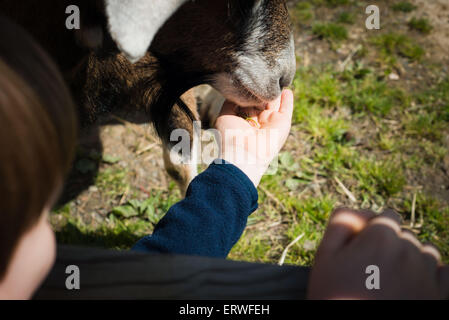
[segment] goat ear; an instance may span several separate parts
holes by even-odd
[[[105,6],[109,29],[111,35],[119,48],[131,62],[136,62],[145,55],[157,32],[162,26],[177,10],[186,0],[105,0]]]

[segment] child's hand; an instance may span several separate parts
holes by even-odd
[[[432,245],[422,245],[411,232],[401,231],[399,215],[390,210],[378,216],[369,211],[359,211],[348,209],[339,209],[332,214],[328,227],[315,258],[315,264],[310,275],[308,297],[312,299],[449,299],[449,267],[443,266],[439,252]],[[373,271],[366,272],[368,266],[378,266],[379,288],[369,290],[366,283]],[[369,285],[373,283],[368,280]]]
[[[216,128],[220,132],[222,140],[222,153],[221,158],[235,165],[239,168],[249,177],[256,187],[259,184],[262,177],[271,162],[278,154],[285,143],[290,131],[293,111],[293,94],[291,90],[284,90],[281,97],[277,100],[269,103],[267,108],[262,111],[255,108],[242,108],[230,102],[225,102],[221,113],[216,122]]]

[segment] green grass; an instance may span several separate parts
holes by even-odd
[[[348,34],[347,29],[343,26],[337,24],[331,23],[315,23],[312,28],[312,33],[321,38],[326,39],[333,41],[340,41],[345,40],[348,38]]]
[[[414,11],[416,8],[416,6],[411,3],[407,1],[400,1],[400,2],[393,4],[391,7],[394,11],[408,13]]]
[[[416,204],[416,216],[423,216],[424,222],[422,233],[420,237],[422,241],[432,243],[437,246],[441,253],[445,262],[449,264],[449,244],[447,239],[449,238],[449,208],[442,208],[438,200],[428,195],[419,194]],[[405,204],[410,207],[411,203]]]
[[[440,120],[435,112],[419,112],[421,113],[409,115],[408,120],[405,124],[406,133],[413,136],[425,138],[431,140],[438,140],[442,138],[443,130],[446,124]]]
[[[336,7],[344,5],[348,5],[350,2],[350,0],[324,0],[325,4],[331,7]]]
[[[420,107],[418,111],[411,114],[404,118],[404,125],[407,134],[417,137],[421,137],[430,140],[438,142],[444,137],[445,129],[449,120],[449,77],[439,82],[435,87],[420,93],[417,95],[416,100]]]
[[[296,216],[297,224],[291,224],[286,232],[288,242],[294,241],[298,236],[303,235],[303,237],[288,253],[285,263],[299,265],[312,265],[314,260],[314,256],[317,248],[322,238],[323,231],[324,231],[329,217],[335,205],[336,199],[329,196],[325,196],[316,198],[312,197],[305,200],[293,201],[293,211]]]
[[[152,233],[154,227],[170,208],[172,206],[180,200],[179,192],[174,192],[174,185],[173,183],[167,192],[153,191],[150,196],[142,200],[133,199],[123,205],[115,207],[102,219],[101,223],[94,221],[87,221],[73,215],[70,204],[52,213],[51,220],[63,221],[63,223],[56,223],[56,235],[59,243],[63,243],[77,245],[89,245],[106,248],[123,249],[129,249],[141,238]]]
[[[384,161],[378,161],[373,158],[362,158],[356,163],[353,171],[357,173],[356,178],[358,182],[358,186],[362,192],[367,193],[371,196],[379,195],[385,199],[387,199],[397,194],[403,190],[406,182],[404,174],[404,170],[400,162],[394,160],[386,162]]]
[[[338,73],[331,70],[324,72],[317,70],[300,70],[298,76],[295,86],[299,88],[297,99],[298,101],[298,107],[295,111],[295,118],[297,122],[308,121],[308,118],[314,119],[313,111],[309,108],[311,104],[316,104],[324,108],[334,108],[349,107],[354,113],[363,114],[367,112],[371,114],[383,116],[387,115],[393,107],[401,108],[407,105],[408,101],[401,89],[392,87],[382,80],[369,69],[356,66],[354,70],[349,70],[343,73]],[[301,112],[307,112],[303,115]]]
[[[330,8],[335,8],[339,6],[343,6],[348,5],[351,3],[351,0],[309,0],[309,2],[318,7],[321,6],[326,6]]]
[[[385,61],[391,64],[397,64],[397,56],[401,56],[407,58],[411,61],[421,61],[425,53],[425,50],[411,39],[405,35],[392,33],[383,34],[372,38],[370,42],[378,48],[381,55]]]
[[[371,75],[362,80],[353,81],[349,84],[349,88],[346,94],[346,99],[348,104],[354,112],[361,113],[368,112],[380,116],[387,116],[393,107],[399,108],[407,102],[403,99],[401,90],[397,88],[392,88],[383,81],[380,80],[373,75]]]
[[[442,121],[449,121],[449,77],[441,80],[436,86],[425,91],[418,95],[417,99],[419,103],[423,105],[428,111],[432,110],[438,113],[438,118]]]
[[[408,23],[408,25],[410,29],[418,31],[423,34],[430,34],[433,29],[433,28],[428,19],[424,18],[417,18],[413,17]]]
[[[338,15],[337,20],[338,23],[350,24],[351,25],[355,23],[355,16],[353,13],[349,12],[343,12]]]
[[[110,198],[115,198],[122,195],[126,190],[129,186],[128,180],[129,178],[128,173],[126,169],[118,168],[107,168],[107,169],[100,171],[99,175],[98,175],[95,183],[99,190],[103,193]]]
[[[291,12],[291,14],[293,21],[299,24],[306,24],[311,21],[315,18],[314,7],[310,2],[299,2]]]

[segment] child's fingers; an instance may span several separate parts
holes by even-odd
[[[293,100],[294,102],[293,94],[291,90],[284,90],[281,95],[278,99],[274,101],[269,103],[268,107],[265,111],[260,114],[259,118],[259,122],[263,125],[274,127],[289,127],[287,121],[291,121],[293,112]],[[282,117],[276,117],[281,113]]]
[[[292,91],[288,89],[287,89],[282,92],[281,106],[280,104],[280,107],[279,112],[288,116],[291,118],[293,114],[294,104],[294,96]]]
[[[282,95],[276,99],[268,103],[268,104],[265,110],[275,111],[278,112],[280,108],[281,105]]]
[[[334,254],[346,244],[351,239],[362,230],[366,227],[370,220],[376,216],[372,211],[359,210],[355,210],[347,208],[341,208],[334,211],[330,217],[328,226],[321,244],[321,252],[332,254]]]

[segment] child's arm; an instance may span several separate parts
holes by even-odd
[[[246,225],[248,216],[257,209],[258,194],[254,185],[243,172],[232,164],[212,164],[208,169],[193,180],[188,189],[185,199],[172,207],[156,227],[153,235],[144,238],[135,245],[134,250],[159,253],[169,253],[215,257],[226,257],[231,249],[240,237]]]
[[[222,157],[228,164],[213,164],[203,173],[193,180],[188,189],[186,199],[172,207],[156,227],[153,235],[144,238],[135,245],[134,250],[161,253],[169,253],[218,257],[226,257],[233,246],[239,239],[246,225],[248,216],[257,209],[258,194],[256,188],[273,158],[277,155],[287,139],[290,130],[293,107],[293,93],[289,90],[285,90],[279,99],[270,103],[264,111],[257,111],[253,110],[258,126],[253,126],[251,122],[239,117],[239,107],[227,102],[217,120],[216,127],[221,136]],[[241,137],[248,138],[247,142]]]

